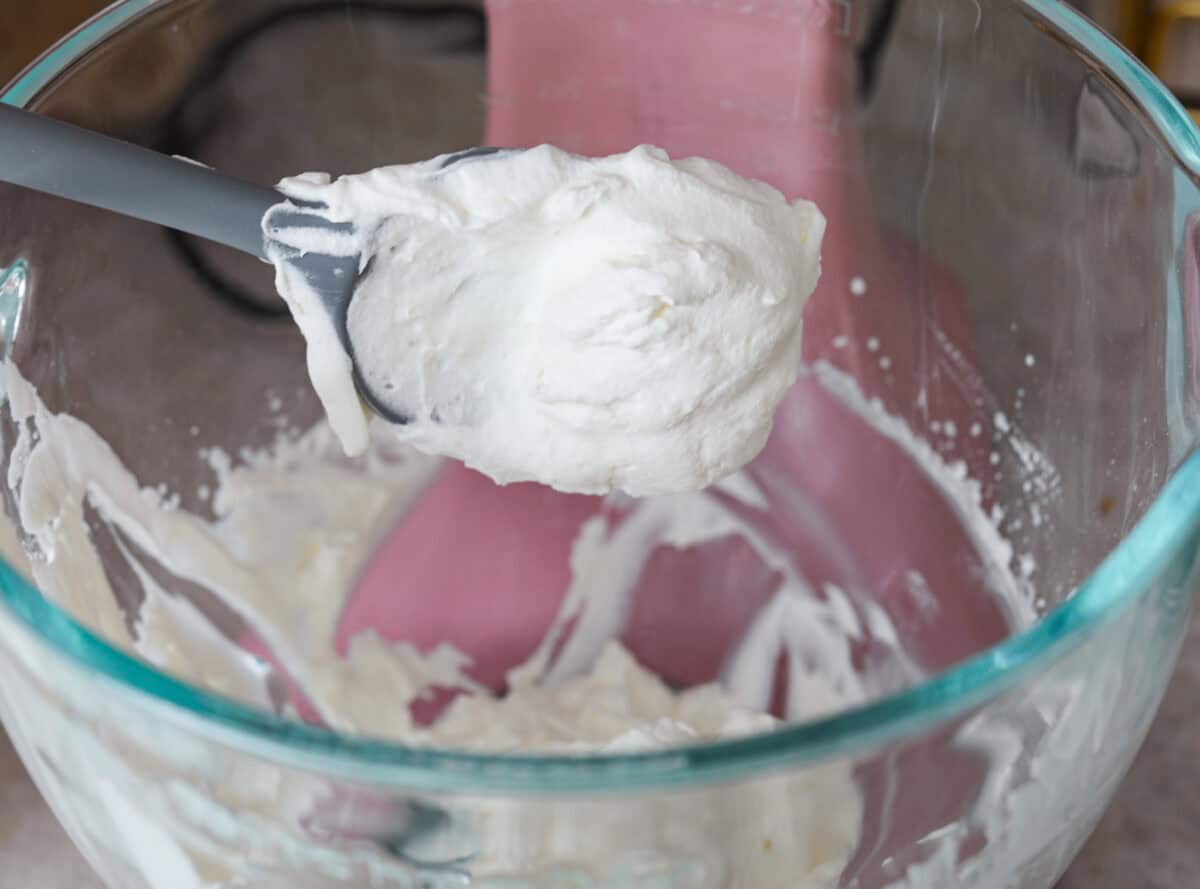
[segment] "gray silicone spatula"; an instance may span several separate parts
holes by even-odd
[[[335,222],[321,215],[322,206],[294,203],[278,190],[240,180],[188,160],[168,156],[0,102],[0,180],[178,230],[267,259],[263,219],[271,211],[270,228],[277,232],[292,226],[308,229],[323,228],[342,233],[353,230],[353,222]],[[360,270],[366,266],[362,257],[299,253],[288,258],[321,296],[352,362],[355,354],[347,329],[348,312]],[[364,401],[387,421],[403,424],[409,420],[369,390],[355,366],[354,381]],[[500,149],[474,148],[446,157],[443,167],[464,159],[494,153]]]

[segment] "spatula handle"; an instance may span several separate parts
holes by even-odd
[[[242,181],[189,161],[162,154],[0,102],[0,180],[172,228],[263,257],[261,221],[268,208],[284,199],[275,189]]]

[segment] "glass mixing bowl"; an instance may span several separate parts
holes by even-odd
[[[254,656],[271,696],[258,704],[136,657],[118,637],[136,631],[150,571],[94,505],[86,520],[106,579],[38,590],[31,578],[56,560],[12,520],[0,576],[0,716],[34,779],[72,838],[112,889],[219,887],[731,887],[1050,887],[1082,845],[1135,754],[1159,703],[1189,619],[1200,522],[1197,212],[1200,140],[1181,108],[1136,61],[1056,0],[491,1],[490,5],[282,0],[126,0],[79,28],[8,87],[3,99],[265,182],[309,168],[348,172],[481,144],[524,145],[547,141],[591,155],[656,142],[675,154],[703,154],[821,204],[829,219],[822,282],[805,318],[805,348],[814,365],[781,409],[770,445],[749,471],[767,503],[755,517],[783,543],[819,614],[845,620],[844,661],[858,685],[849,707],[765,734],[641,753],[535,756],[478,754],[400,744],[292,717],[285,684],[265,652]],[[212,519],[213,449],[261,448],[320,416],[303,374],[304,349],[260,264],[141,224],[5,187],[0,213],[0,312],[8,357],[48,405],[94,427],[144,486],[175,492],[178,509]],[[501,490],[458,467],[445,467],[438,509],[363,539],[360,588],[385,594],[351,602],[343,621],[424,646],[449,637],[475,658],[477,679],[494,684],[544,630],[556,601],[531,580],[529,566],[549,552],[565,564],[572,536],[597,503],[524,486]],[[778,578],[721,541],[695,552],[665,548],[648,561],[623,641],[676,687],[714,678]],[[158,569],[152,582],[193,603],[226,638],[249,641],[245,623],[184,579]],[[9,518],[29,445],[6,407],[3,428]],[[129,624],[103,625],[88,608],[115,595]],[[454,570],[467,577],[454,597],[418,608]],[[786,657],[771,694],[779,701],[797,666]],[[466,554],[488,542],[487,558],[468,571]],[[538,583],[561,593],[561,564]],[[871,400],[907,426],[881,423]]]

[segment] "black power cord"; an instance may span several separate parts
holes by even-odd
[[[373,0],[329,0],[323,2],[272,11],[236,32],[212,49],[166,115],[156,149],[164,153],[195,158],[197,146],[203,144],[208,132],[197,132],[189,123],[188,111],[209,92],[217,88],[230,65],[246,50],[281,27],[303,21],[335,16],[343,20],[348,15],[383,16],[415,22],[432,22],[458,18],[473,24],[469,34],[462,41],[449,42],[440,49],[447,53],[484,53],[486,49],[486,20],[482,9],[462,4],[425,5]],[[290,319],[290,311],[281,300],[266,302],[228,277],[203,252],[194,236],[171,230],[164,230],[168,242],[185,264],[216,298],[243,315],[266,321]]]
[[[873,93],[877,77],[879,61],[894,29],[895,21],[900,5],[900,0],[882,0],[880,10],[868,27],[863,41],[857,52],[860,72],[859,83],[859,101],[866,101]]]

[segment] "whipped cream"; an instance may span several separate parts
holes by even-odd
[[[378,423],[365,461],[347,461],[324,422],[294,441],[282,440],[268,453],[242,453],[240,466],[218,451],[202,453],[217,475],[211,521],[182,509],[158,488],[143,487],[98,434],[72,416],[51,413],[11,363],[2,374],[10,409],[20,428],[7,475],[34,577],[44,593],[102,636],[191,681],[260,706],[272,706],[268,664],[219,631],[189,599],[167,588],[161,578],[178,579],[215,595],[267,648],[271,658],[296,682],[316,717],[333,728],[411,743],[503,751],[629,749],[709,739],[773,728],[779,721],[766,714],[777,649],[755,643],[756,663],[746,667],[746,653],[734,658],[736,681],[673,691],[618,643],[639,577],[654,550],[664,545],[683,550],[740,534],[787,578],[776,598],[800,600],[810,593],[778,554],[718,498],[737,490],[752,503],[763,494],[743,475],[713,491],[631,501],[619,520],[599,513],[583,523],[570,555],[571,577],[557,616],[539,647],[507,676],[508,693],[499,698],[469,678],[469,657],[445,643],[425,651],[367,630],[356,634],[343,654],[334,649],[336,629],[365,562],[386,531],[418,500],[441,463],[399,443]],[[837,627],[813,613],[811,632],[829,637],[811,649],[844,652],[827,660],[830,677],[813,674],[785,715],[794,721],[834,710],[863,693],[849,659],[850,641],[862,627]],[[140,604],[132,618],[120,605],[85,515],[90,508],[111,528],[117,550],[138,582]],[[416,723],[408,706],[438,687],[463,691],[431,726]],[[826,606],[810,598],[810,608],[846,611],[841,602]]]
[[[312,173],[284,180],[278,187],[293,200],[322,205],[330,220],[355,224],[354,234],[281,229],[263,220],[278,289],[307,339],[310,377],[346,454],[362,454],[368,446],[367,418],[354,386],[351,361],[319,297],[289,260],[297,251],[359,256],[362,275],[347,317],[354,362],[369,392],[412,421],[398,429],[402,439],[423,452],[455,457],[500,483],[535,480],[569,492],[647,495],[700,489],[734,472],[758,454],[768,438],[775,408],[797,376],[801,358],[801,315],[819,277],[824,218],[816,207],[699,157],[675,160],[653,146],[594,160],[544,146],[446,163],[447,157],[337,178]]]
[[[640,665],[620,642],[609,641],[589,673],[553,685],[529,681],[512,687],[504,698],[474,695],[460,695],[424,734],[428,741],[447,748],[504,751],[585,751],[630,752],[772,730],[779,722],[768,714],[745,707],[715,682],[676,692]]]
[[[578,527],[569,555],[568,585],[542,643],[508,675],[502,696],[472,680],[468,655],[446,644],[420,647],[363,629],[342,649],[334,641],[356,581],[381,540],[430,491],[445,463],[401,444],[384,424],[375,422],[364,459],[348,460],[326,422],[261,452],[196,454],[212,468],[211,516],[191,513],[165,492],[142,484],[95,431],[75,418],[49,411],[11,363],[0,375],[16,432],[6,478],[38,589],[96,632],[172,674],[265,709],[311,718],[333,728],[413,745],[501,752],[624,753],[773,730],[781,721],[766,712],[777,706],[787,721],[814,719],[918,679],[896,629],[878,605],[828,585],[814,591],[793,561],[790,544],[773,531],[771,500],[753,472],[737,473],[704,491],[641,499],[612,496]],[[667,793],[580,810],[574,801],[534,806],[484,797],[469,804],[476,832],[429,840],[460,843],[474,884],[502,887],[512,875],[578,867],[618,885],[631,861],[622,852],[706,865],[687,885],[833,889],[866,836],[865,790],[850,758],[833,758],[729,785],[717,807],[703,794]],[[394,837],[403,818],[369,797],[357,801],[320,776],[271,784],[255,761],[255,780],[194,763],[185,749],[165,760],[136,725],[106,748],[118,726],[98,734],[80,729],[75,715],[47,735],[61,740],[61,757],[78,756],[80,772],[103,774],[103,784],[77,790],[121,825],[120,836],[141,831],[159,853],[148,863],[131,854],[129,867],[161,877],[203,871],[214,860],[248,885],[283,883],[330,856],[343,864],[349,838],[362,865],[382,874],[408,866],[368,837]],[[669,687],[619,642],[629,627],[640,581],[657,552],[696,550],[726,560],[730,541],[778,582],[730,648],[714,682],[679,690]],[[816,368],[818,382],[905,451],[955,504],[987,564],[1001,572],[1010,555],[982,510],[979,488],[830,368]],[[409,706],[448,688],[460,694],[431,720],[418,720]],[[1021,606],[1022,589],[1011,580],[996,585],[996,594],[1014,607],[1016,627],[1033,618]],[[214,625],[212,602],[198,607],[196,588],[216,599],[243,626]],[[776,670],[788,664],[785,700],[775,700]],[[867,639],[887,657],[862,661]],[[294,694],[281,695],[280,676],[294,680]]]
[[[297,439],[283,438],[268,452],[242,452],[237,463],[217,450],[198,454],[216,473],[211,519],[189,512],[156,487],[143,486],[95,431],[71,416],[51,413],[10,363],[1,377],[18,433],[6,480],[17,504],[20,532],[38,588],[93,630],[168,672],[248,703],[297,715],[297,701],[280,702],[276,667],[292,679],[313,717],[333,728],[419,746],[515,753],[633,752],[773,730],[781,721],[766,712],[778,653],[754,635],[722,680],[679,690],[670,688],[618,642],[646,561],[660,545],[686,549],[744,533],[757,552],[771,548],[723,503],[726,496],[757,509],[764,495],[749,477],[737,476],[710,491],[628,501],[619,519],[602,512],[583,522],[570,554],[571,580],[546,640],[510,674],[502,697],[470,679],[470,658],[447,643],[423,650],[364,629],[340,652],[334,642],[338,624],[359,574],[381,537],[424,493],[442,463],[401,444],[378,422],[364,460],[348,460],[324,421]],[[668,795],[640,806],[564,818],[552,807],[525,808],[504,800],[478,802],[473,814],[490,827],[474,840],[472,874],[482,879],[573,863],[602,873],[614,867],[614,850],[652,848],[693,861],[737,835],[750,885],[833,887],[861,838],[863,802],[850,762],[840,760],[740,785],[727,791],[732,811],[697,811],[689,797]],[[192,785],[185,771],[160,773],[151,753],[138,766],[157,776],[150,784],[112,757],[105,774],[128,787],[114,816],[128,827],[133,811],[152,810],[157,844],[186,870],[198,866],[191,837],[211,837],[211,817],[241,818],[241,812],[214,808],[244,792],[237,777]],[[811,652],[836,651],[828,678],[808,665],[796,673],[785,708],[789,721],[839,710],[861,693],[849,653],[864,629],[831,619],[847,605],[812,599],[808,607],[829,612],[807,626]],[[263,849],[274,849],[296,818],[319,825],[331,803],[331,789],[317,780],[281,799],[255,800],[253,822],[243,823]],[[191,585],[211,594],[246,626],[241,634],[218,629],[183,591]],[[418,722],[409,707],[440,688],[460,693],[430,724]],[[140,601],[131,614],[104,563],[119,558],[137,583]],[[249,879],[262,864],[234,852],[221,859]],[[194,804],[181,809],[155,790],[166,785],[195,794]],[[309,837],[306,847],[342,848],[333,833]],[[267,660],[243,648],[246,631],[269,648]],[[362,849],[377,867],[395,866],[387,851]],[[716,859],[706,887],[719,885],[725,863]],[[776,600],[803,595],[788,579]],[[100,540],[111,534],[116,551],[101,557]]]

